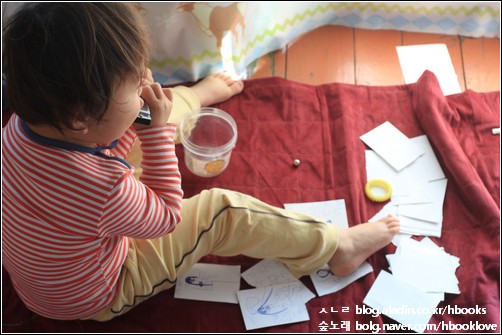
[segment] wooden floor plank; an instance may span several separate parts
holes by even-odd
[[[464,38],[455,36],[380,30],[366,30],[335,26],[325,26],[309,32],[283,50],[275,51],[262,57],[256,62],[255,71],[249,78],[277,76],[300,82],[311,84],[320,84],[334,82],[368,85],[395,85],[404,83],[395,46],[403,45],[443,43],[447,46],[462,89],[471,89],[479,92],[500,91],[500,40],[493,38]]]
[[[388,30],[373,30],[355,29],[355,50],[356,84],[378,86],[403,84],[404,82],[396,50],[396,46],[401,45],[401,32]]]
[[[286,78],[291,80],[314,85],[337,82],[355,84],[354,63],[353,29],[351,28],[336,26],[324,26],[310,32],[288,46],[287,61],[287,71]]]
[[[479,92],[500,91],[500,40],[495,38],[464,38],[462,41],[462,49],[466,83],[466,89],[470,89]]]
[[[403,32],[403,40],[402,45],[436,44],[444,44],[447,46],[453,66],[457,75],[458,81],[460,85],[461,90],[464,91],[466,86],[465,85],[465,80],[463,64],[462,59],[462,54],[461,43],[459,37],[455,35],[451,35],[429,34],[423,33]]]

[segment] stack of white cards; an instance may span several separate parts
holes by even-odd
[[[386,255],[388,260],[392,274],[382,270],[365,298],[363,302],[375,310],[403,324],[413,326],[415,331],[423,331],[435,312],[437,306],[444,298],[445,293],[460,294],[456,272],[460,264],[458,257],[449,254],[426,237],[419,242],[412,239],[401,239],[395,254]]]
[[[382,210],[368,220],[374,221],[389,214],[399,217],[401,225],[401,233],[414,235],[441,237],[443,205],[446,191],[447,181],[430,143],[425,135],[412,138],[407,137],[393,125],[389,122],[385,122],[369,132],[361,136],[361,140],[375,151],[369,150],[365,151],[367,180],[378,179],[386,180],[392,187],[392,199]]]

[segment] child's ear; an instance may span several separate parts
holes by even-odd
[[[73,119],[71,122],[71,128],[69,129],[68,130],[72,132],[81,134],[85,134],[89,131],[87,122],[78,120],[77,119]]]

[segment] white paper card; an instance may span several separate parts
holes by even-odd
[[[396,47],[405,83],[407,84],[414,83],[418,80],[425,70],[433,72],[437,78],[444,95],[460,93],[461,89],[451,59],[447,46],[444,44],[427,44],[423,45],[398,46]]]
[[[377,153],[371,150],[365,150],[366,172],[367,181],[374,179],[381,179],[387,181],[391,185],[392,191],[392,196],[408,196],[411,194],[408,175],[404,172],[406,169],[400,172],[397,171],[377,154]]]
[[[298,280],[294,283],[282,284],[266,287],[239,291],[237,294],[246,329],[249,330],[260,328],[309,320],[309,315],[305,303],[316,296],[311,292]]]
[[[222,302],[231,303],[238,303],[236,294],[240,287],[240,266],[235,266],[212,264],[197,263],[181,277],[176,282],[174,298],[197,300]]]
[[[427,185],[431,203],[400,205],[398,211],[399,216],[404,216],[430,222],[437,223],[442,220],[443,206],[446,191],[447,181],[446,179],[443,179],[430,182]]]
[[[418,147],[398,129],[388,121],[387,121],[359,137],[365,143],[397,171],[401,171],[405,167],[414,162],[414,161],[425,152]]]
[[[284,204],[284,208],[291,211],[308,215],[317,218],[324,220],[328,223],[333,224],[341,228],[348,228],[348,221],[346,212],[346,208],[344,199],[340,199],[336,200],[332,200],[315,202],[295,203]]]
[[[409,326],[414,330],[416,325],[424,325],[428,324],[439,301],[430,296],[426,293],[408,284],[397,279],[387,272],[382,270],[379,274],[367,295],[364,299],[363,303],[381,312],[396,321]],[[404,313],[405,309],[409,313]]]
[[[413,176],[418,176],[421,180],[428,181],[432,181],[446,178],[440,164],[428,139],[426,135],[422,135],[410,139],[424,154],[418,158],[416,162],[408,168],[415,170],[413,172]]]
[[[355,271],[351,274],[347,276],[343,277],[338,277],[332,273],[327,265],[318,270],[310,275],[312,281],[318,295],[321,296],[336,292],[342,289],[358,279],[374,271],[372,267],[368,262],[363,262],[363,264]]]
[[[425,292],[434,292],[459,293],[458,282],[455,275],[455,271],[452,267],[447,255],[443,253],[444,255],[438,253],[433,257],[425,257],[422,255],[404,256],[395,254],[387,256],[393,276]]]
[[[393,276],[405,282],[426,292],[434,292],[460,294],[458,280],[455,273],[459,263],[458,257],[453,256],[447,253],[428,238],[424,238],[421,242],[412,239],[404,240],[399,244],[395,254],[387,256]]]
[[[292,282],[296,282],[297,278],[293,276],[286,266],[275,259],[264,259],[259,262],[241,274],[247,283],[255,287],[264,287],[273,285],[278,284]]]
[[[397,206],[392,202],[388,202],[390,203],[385,204],[383,208],[367,221],[369,222],[373,222],[377,221],[382,218],[386,217],[387,215],[391,215],[395,217],[397,217],[398,210],[398,206]]]
[[[442,229],[442,219],[440,222],[436,223],[421,220],[404,216],[398,216],[400,223],[400,232],[413,235],[417,235],[417,236],[421,235],[428,236],[441,237]]]

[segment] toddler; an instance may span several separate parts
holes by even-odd
[[[148,38],[140,19],[128,5],[120,3],[31,3],[24,6],[9,20],[4,29],[3,67],[7,81],[9,102],[15,113],[2,131],[2,261],[17,292],[28,308],[45,317],[57,319],[90,319],[104,321],[123,314],[144,300],[174,285],[178,276],[207,254],[226,256],[241,254],[257,258],[273,257],[283,262],[296,277],[310,274],[327,263],[335,274],[343,276],[351,273],[369,256],[389,243],[399,229],[399,222],[391,216],[343,230],[311,217],[271,206],[244,194],[222,189],[206,190],[191,198],[184,200],[173,137],[177,128],[171,116],[225,100],[242,91],[244,82],[233,80],[224,74],[213,74],[190,88],[181,86],[167,89],[152,81],[146,66],[149,54]],[[125,159],[137,137],[141,143],[141,174],[138,181],[133,175],[133,170]],[[149,126],[133,123],[145,101],[150,107],[152,120]]]

